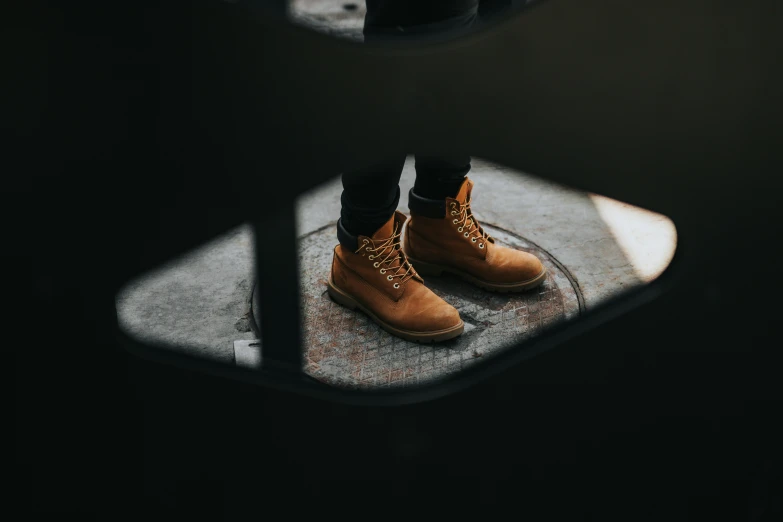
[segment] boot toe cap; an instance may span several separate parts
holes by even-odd
[[[427,289],[427,293],[417,304],[404,319],[405,328],[413,331],[424,332],[433,332],[455,328],[462,324],[462,320],[457,309]]]
[[[523,262],[519,270],[519,278],[523,281],[527,281],[535,278],[541,275],[546,270],[539,258],[529,253],[521,252],[521,254],[525,254]]]
[[[532,280],[540,276],[545,270],[544,265],[536,256],[526,252],[508,248],[503,248],[503,261],[494,272],[495,278],[498,282],[507,283],[520,283]]]
[[[433,309],[432,309],[429,323],[429,328],[432,330],[442,330],[454,328],[462,324],[462,320],[457,309],[445,302],[443,304]]]

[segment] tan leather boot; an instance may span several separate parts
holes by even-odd
[[[542,284],[546,277],[546,270],[538,258],[531,254],[499,245],[483,229],[472,214],[470,205],[473,182],[466,177],[456,197],[443,200],[433,200],[422,198],[411,191],[409,202],[412,218],[407,224],[403,248],[417,271],[425,275],[439,275],[443,272],[451,272],[484,289],[503,292],[516,292],[530,289]]]
[[[455,308],[444,301],[423,284],[423,280],[409,262],[401,248],[400,239],[406,216],[398,211],[390,220],[370,237],[360,235],[352,240],[357,243],[346,248],[351,239],[342,239],[347,233],[338,221],[338,236],[342,230],[341,243],[335,247],[331,272],[328,284],[328,291],[333,300],[351,309],[360,309],[387,331],[406,340],[422,342],[442,341],[458,336],[463,332],[464,324]]]

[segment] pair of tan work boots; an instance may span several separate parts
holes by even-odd
[[[439,275],[445,272],[452,273],[484,289],[503,292],[518,292],[536,287],[545,281],[546,270],[538,258],[528,253],[500,246],[483,229],[473,216],[470,207],[473,182],[466,178],[455,198],[432,200],[421,198],[411,191],[409,202],[412,217],[407,224],[404,242],[401,246],[402,230],[407,218],[399,211],[370,237],[359,235],[354,250],[343,242],[335,247],[331,272],[328,283],[328,291],[333,300],[351,309],[360,309],[387,331],[406,340],[422,342],[436,342],[453,338],[463,333],[464,325],[457,310],[424,285],[421,275]]]

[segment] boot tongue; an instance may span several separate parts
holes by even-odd
[[[466,178],[462,183],[458,192],[454,199],[460,202],[460,204],[464,204],[469,198],[473,187],[473,183],[470,179]]]
[[[466,178],[462,184],[455,198],[460,204],[464,204],[470,200],[472,189],[474,184],[470,179]],[[472,220],[477,228],[483,233],[483,229],[472,214],[472,211],[468,215],[468,223]],[[494,240],[487,238],[492,242],[494,243]]]
[[[395,233],[395,224],[397,224],[397,234],[401,231],[406,218],[404,214],[396,211],[394,215],[382,226],[373,234],[372,238],[375,242],[377,247],[381,244]],[[384,249],[379,249],[375,256],[380,259],[384,259],[388,256],[390,260],[395,259],[389,263],[384,263],[384,268],[396,268],[400,266],[400,261],[396,253],[392,252],[393,247],[393,243],[390,242],[388,246]]]

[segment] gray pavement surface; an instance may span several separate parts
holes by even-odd
[[[566,269],[575,282],[574,290],[582,295],[587,309],[621,291],[653,279],[669,264],[677,241],[672,223],[663,216],[591,194],[570,189],[475,158],[470,176],[475,181],[473,209],[478,219],[489,226],[497,226],[530,241],[548,253]],[[253,264],[252,228],[242,226],[145,276],[129,283],[117,297],[117,309],[121,327],[136,338],[167,343],[177,350],[226,362],[234,362],[234,342],[255,339],[248,320]],[[324,279],[329,273],[329,250],[336,242],[333,226],[339,216],[340,179],[336,178],[302,196],[297,205],[297,231],[302,238],[322,228],[318,252]],[[401,211],[408,213],[406,194],[413,184],[415,175],[413,159],[408,158],[401,180]],[[301,280],[309,280],[304,272]]]
[[[209,243],[131,282],[118,293],[116,304],[120,327],[138,340],[164,343],[194,356],[210,358],[229,363],[233,361],[233,342],[237,339],[252,338],[249,321],[249,299],[253,279],[252,232],[250,226],[243,226],[228,233],[218,240]]]
[[[654,279],[670,263],[676,244],[676,230],[666,217],[593,194],[569,189],[474,157],[471,177],[475,182],[473,211],[479,220],[509,244],[538,253],[552,271],[553,277],[541,292],[517,299],[503,300],[481,294],[448,280],[429,282],[434,290],[453,302],[466,317],[466,332],[457,343],[434,352],[399,342],[383,334],[359,314],[341,309],[326,298],[320,283],[327,277],[336,220],[339,216],[341,183],[338,177],[300,197],[297,212],[301,256],[303,310],[306,320],[306,371],[320,379],[350,385],[378,385],[415,382],[472,364],[474,349],[481,354],[524,336],[533,335],[555,320],[577,318],[576,298],[588,309],[622,291]],[[259,365],[259,348],[249,322],[253,275],[252,228],[247,224],[128,284],[116,297],[120,326],[135,338],[167,344],[192,355],[253,367]],[[292,22],[339,38],[360,41],[366,3],[329,0],[290,0],[289,12]],[[415,178],[413,162],[409,157],[402,176],[400,210],[408,214],[407,194]],[[383,362],[380,366],[371,361],[377,354]],[[323,321],[323,314],[333,316],[337,321]],[[355,343],[360,350],[345,349]]]
[[[289,17],[295,23],[329,35],[354,41],[363,41],[362,30],[366,9],[364,0],[354,1],[316,0],[289,0]]]

